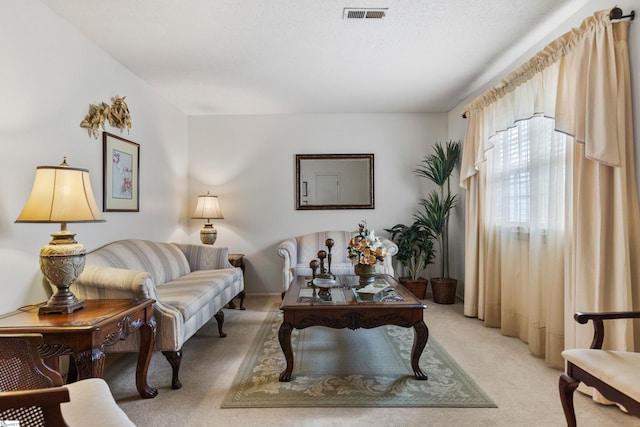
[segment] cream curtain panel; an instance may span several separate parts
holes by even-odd
[[[468,120],[462,159],[460,184],[466,191],[465,282],[464,315],[481,318],[487,326],[500,327],[504,334],[519,337],[528,344],[532,353],[541,356],[553,367],[564,367],[560,352],[565,348],[589,346],[591,339],[591,326],[578,325],[572,318],[575,311],[606,311],[640,309],[640,219],[635,172],[627,33],[629,22],[611,22],[608,10],[595,13],[576,28],[554,41],[496,87],[473,100],[464,110]],[[497,226],[494,197],[497,190],[487,177],[496,170],[497,135],[513,130],[521,121],[555,120],[555,130],[568,136],[556,144],[567,149],[563,156],[549,162],[562,165],[553,170],[531,173],[531,184],[545,180],[548,192],[537,200],[532,195],[532,212],[543,203],[548,207],[542,226],[520,231]],[[640,325],[628,321],[616,324],[613,331],[608,330],[605,347],[640,351]]]
[[[561,304],[563,297],[563,264],[566,192],[565,179],[568,138],[564,134],[554,131],[555,120],[541,116],[535,116],[531,119],[518,121],[514,126],[489,138],[493,149],[486,151],[486,193],[487,207],[483,221],[486,238],[486,257],[494,268],[487,268],[486,283],[499,283],[500,287],[495,289],[487,300],[484,320],[487,325],[501,327],[502,334],[519,337],[528,343],[535,355],[545,356],[545,348],[554,350],[546,353],[555,354],[562,349],[562,331],[552,327],[562,323],[562,307],[553,304]]]

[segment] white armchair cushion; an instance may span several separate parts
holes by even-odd
[[[630,352],[595,349],[570,349],[562,352],[562,356],[568,361],[637,401],[640,401],[640,353]]]
[[[61,411],[64,419],[67,424],[72,427],[76,426],[81,427],[87,426],[98,427],[115,427],[136,426],[117,404],[112,395],[108,385],[103,379],[97,378],[89,378],[72,383],[64,386],[69,390],[70,402],[61,403]]]

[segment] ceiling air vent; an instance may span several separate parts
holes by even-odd
[[[343,8],[343,19],[381,19],[385,17],[387,12],[388,8]]]

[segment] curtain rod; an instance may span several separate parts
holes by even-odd
[[[619,20],[629,18],[630,21],[633,21],[635,18],[635,11],[632,10],[629,14],[625,15],[623,15],[623,10],[616,6],[610,12],[609,16],[611,20]],[[462,116],[463,119],[466,119],[467,117],[466,113],[463,113]]]

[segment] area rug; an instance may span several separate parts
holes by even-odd
[[[283,315],[275,308],[267,316],[222,403],[221,408],[264,407],[433,407],[479,408],[497,407],[492,401],[431,336],[420,360],[420,367],[429,376],[427,381],[414,380],[410,362],[410,355],[413,342],[413,329],[390,326],[380,328],[351,330],[314,327],[292,331],[294,366],[291,382],[279,382],[278,378],[286,363],[277,336]]]

